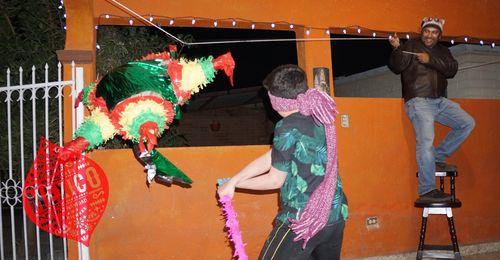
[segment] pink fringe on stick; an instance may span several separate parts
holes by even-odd
[[[228,229],[228,235],[229,239],[233,242],[234,248],[234,253],[233,257],[238,257],[239,260],[248,260],[248,257],[245,251],[244,245],[240,229],[238,220],[237,219],[237,215],[232,203],[232,199],[228,196],[221,197],[219,200],[222,206],[223,214],[227,220],[225,225]]]

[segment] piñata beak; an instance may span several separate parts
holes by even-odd
[[[212,62],[214,69],[219,70],[224,70],[225,74],[229,77],[231,85],[232,86],[234,86],[233,79],[233,74],[235,66],[235,63],[233,58],[230,52],[227,53],[222,55],[212,60]]]
[[[157,144],[157,137],[156,137],[159,131],[157,124],[153,122],[149,121],[147,122],[142,124],[140,127],[139,132],[140,130],[139,149],[142,151],[146,150],[147,146],[147,149],[148,153],[152,153],[151,152]],[[144,140],[146,143],[146,147],[144,146]]]

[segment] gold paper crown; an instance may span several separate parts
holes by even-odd
[[[444,19],[439,18],[427,17],[423,17],[421,27],[422,29],[428,26],[431,26],[437,28],[442,32],[445,21]]]

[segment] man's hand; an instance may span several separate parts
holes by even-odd
[[[395,35],[389,37],[389,41],[391,45],[394,49],[396,49],[400,47],[400,41],[398,35],[397,37],[397,33],[393,34]]]
[[[423,64],[427,64],[429,62],[430,58],[429,54],[425,52],[421,53],[417,53],[417,58],[419,62]]]

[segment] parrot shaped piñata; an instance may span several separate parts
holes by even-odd
[[[154,148],[157,143],[157,137],[167,130],[174,119],[180,118],[180,107],[188,101],[192,95],[213,81],[218,70],[223,70],[233,86],[232,76],[235,64],[230,52],[215,58],[210,56],[193,60],[177,59],[176,45],[169,45],[169,52],[150,54],[136,61],[130,62],[114,69],[96,83],[88,86],[79,94],[77,105],[80,101],[84,103],[90,112],[76,132],[73,140],[62,149],[58,156],[60,160],[65,161],[84,151],[95,148],[117,135],[126,140],[133,140],[135,154],[146,165],[148,186],[154,178],[159,182],[170,184],[174,181],[189,185],[193,181]]]

